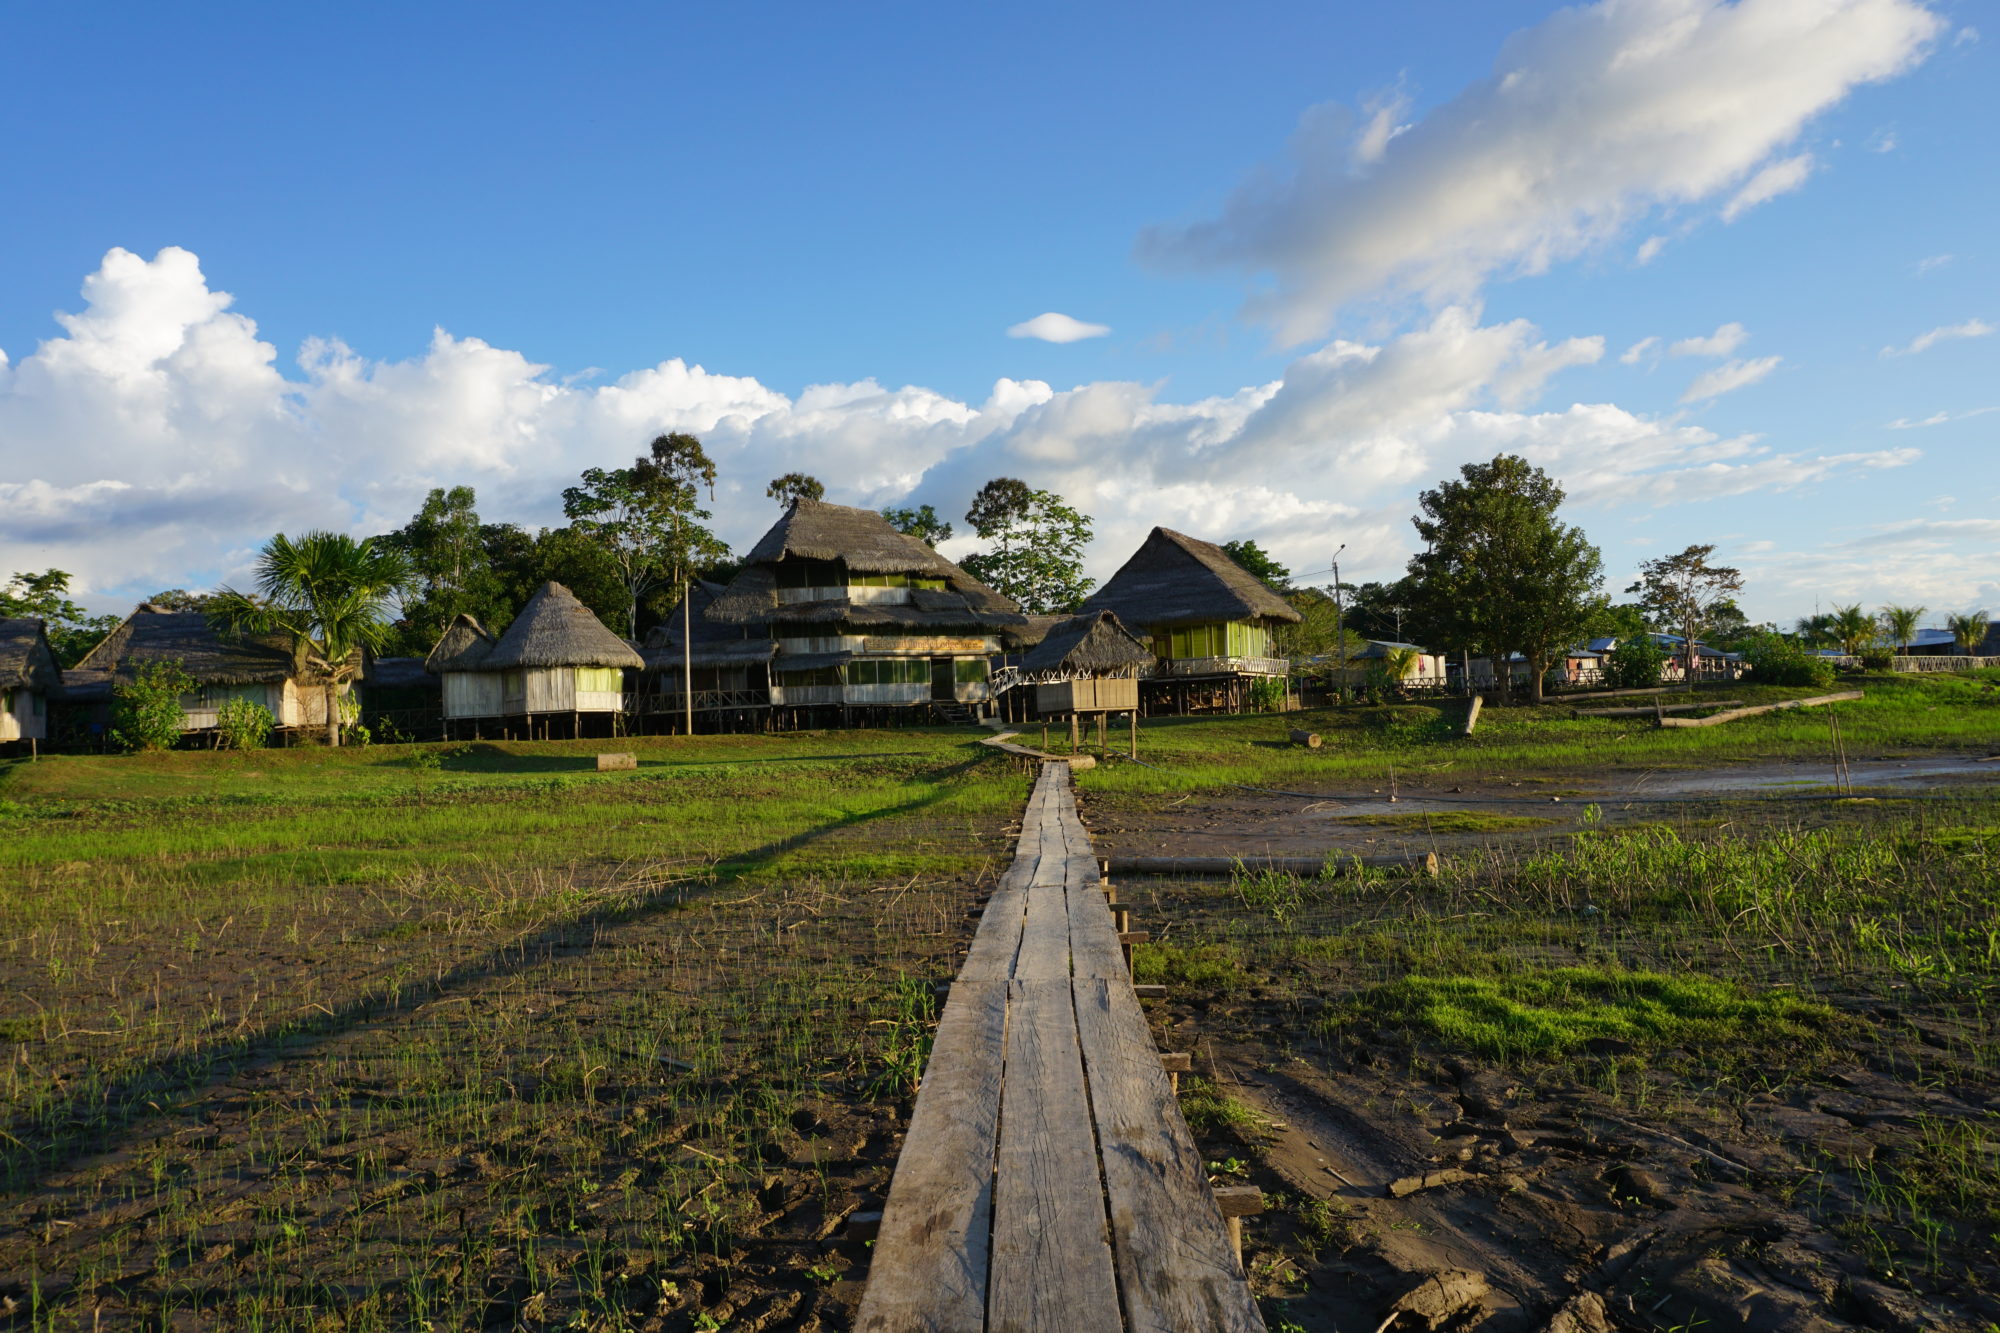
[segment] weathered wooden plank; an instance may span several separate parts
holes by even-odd
[[[1038,882],[1028,890],[1026,919],[1013,975],[1018,980],[1061,980],[1070,977],[1070,922],[1064,887],[1059,878],[1055,883]]]
[[[1054,809],[1064,837],[1063,883],[1070,922],[1070,948],[1073,973],[1076,977],[1130,978],[1100,883],[1099,864],[1075,804],[1072,784],[1064,783],[1058,794]]]
[[[1821,706],[1844,701],[1857,700],[1865,697],[1862,690],[1852,690],[1825,695],[1786,701],[1774,704],[1736,709],[1700,718],[1661,718],[1658,725],[1664,728],[1699,728],[1722,724],[1733,720],[1775,712]]]
[[[1101,1151],[1116,1265],[1130,1333],[1191,1333],[1195,1330],[1247,1333],[1265,1328],[1238,1264],[1193,1139],[1180,1114],[1138,1004],[1127,983],[1104,979],[1079,979],[1073,982],[1079,1033]]]
[[[988,1292],[993,1172],[1000,1104],[1008,991],[1006,982],[961,982],[954,985],[940,1022],[884,1210],[868,1283],[854,1327],[874,1333],[966,1333],[983,1327]]]
[[[1000,981],[1013,975],[1024,927],[1029,888],[1036,878],[1045,841],[1046,812],[1054,795],[1046,768],[1030,794],[1016,846],[1016,855],[987,904],[959,975],[960,980]]]
[[[1068,980],[1018,980],[1011,984],[1000,1138],[997,1160],[987,1326],[994,1333],[1068,1333],[1072,1330],[1116,1330],[1122,1327],[1094,1135],[1087,1100],[1071,990]]]

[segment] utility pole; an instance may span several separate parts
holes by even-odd
[[[1343,542],[1333,554],[1332,565],[1336,606],[1338,641],[1338,668],[1343,688],[1345,684],[1345,673],[1347,669],[1347,657],[1344,615],[1344,602],[1338,564],[1338,556],[1346,548]]]

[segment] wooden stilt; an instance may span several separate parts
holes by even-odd
[[[1074,754],[1078,752],[1080,746],[1079,731],[1079,715],[1073,711],[1069,715],[1069,753]]]
[[[1129,714],[1130,732],[1129,757],[1135,760],[1138,758],[1138,724],[1139,716],[1138,711],[1134,710]]]

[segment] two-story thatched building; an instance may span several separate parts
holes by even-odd
[[[798,499],[747,555],[743,568],[703,612],[711,624],[736,631],[745,645],[761,640],[774,646],[768,657],[768,703],[777,726],[829,720],[889,722],[916,713],[961,716],[988,703],[990,664],[1028,624],[1016,606],[914,537],[904,535],[873,510]],[[678,679],[674,664],[655,658],[664,674]],[[717,653],[727,639],[708,640]],[[757,649],[741,648],[747,662]],[[662,683],[662,695],[678,686]]]
[[[49,704],[61,691],[61,673],[47,639],[44,621],[38,618],[0,618],[0,744],[24,743],[38,744],[48,739]]]
[[[1110,610],[1138,636],[1147,639],[1158,663],[1144,689],[1149,707],[1241,709],[1250,702],[1256,681],[1286,681],[1290,664],[1273,643],[1275,631],[1302,618],[1281,596],[1240,566],[1217,545],[1157,526],[1135,554],[1081,606],[1084,612]]]

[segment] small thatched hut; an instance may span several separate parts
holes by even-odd
[[[496,641],[471,614],[461,613],[452,621],[424,661],[424,670],[441,678],[443,717],[447,724],[459,719],[500,717],[502,696],[500,675],[483,669]]]
[[[917,539],[903,534],[872,510],[798,499],[747,555],[743,569],[706,609],[707,620],[771,642],[769,701],[773,708],[788,710],[838,708],[841,716],[890,717],[889,710],[980,705],[989,697],[990,662],[1028,626],[1017,606]]]
[[[1268,586],[1237,564],[1220,546],[1157,526],[1135,554],[1081,606],[1083,611],[1110,610],[1149,643],[1159,664],[1155,674],[1157,698],[1186,707],[1219,705],[1238,709],[1245,701],[1249,682],[1287,677],[1290,663],[1274,647],[1273,631],[1302,617],[1293,607]]]
[[[527,719],[531,735],[535,719],[542,719],[544,736],[552,716],[568,714],[573,734],[581,734],[586,715],[622,716],[625,707],[623,671],[645,667],[639,652],[609,629],[563,585],[549,581],[536,591],[475,669],[478,673],[497,674],[500,684],[500,716]]]
[[[61,690],[61,673],[46,636],[44,621],[38,618],[0,618],[0,743],[29,741],[38,742],[48,739],[48,704]]]
[[[1130,632],[1110,610],[1099,610],[1067,618],[1050,627],[1040,642],[1021,656],[1016,670],[1022,681],[1034,683],[1036,709],[1044,714],[1136,710],[1139,705],[1138,677],[1153,667],[1155,659],[1150,647]]]
[[[236,696],[267,707],[280,728],[325,727],[327,700],[324,678],[297,662],[289,639],[282,634],[226,636],[210,626],[203,612],[171,610],[149,603],[141,605],[63,677],[78,697],[101,695],[107,704],[110,688],[134,678],[141,665],[175,662],[196,682],[196,689],[182,696],[183,731],[214,729],[222,704]]]

